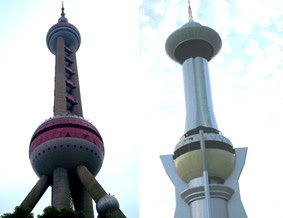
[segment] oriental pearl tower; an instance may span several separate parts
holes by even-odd
[[[175,187],[176,207],[174,218],[247,218],[244,208],[241,201],[238,180],[245,163],[247,148],[234,148],[230,140],[223,135],[219,130],[213,110],[208,66],[208,62],[212,60],[221,49],[222,43],[220,36],[216,31],[197,22],[193,21],[191,8],[189,3],[189,21],[180,28],[173,32],[168,38],[165,46],[167,55],[182,66],[186,108],[185,133],[175,147],[173,154],[166,155],[162,155],[161,159],[166,172]]]
[[[81,41],[81,37],[77,28],[69,22],[65,16],[63,2],[61,16],[56,24],[51,27],[47,34],[46,39],[47,46],[50,51],[55,57],[55,80],[54,103],[54,116],[42,123],[35,131],[31,139],[29,150],[29,156],[32,167],[39,178],[39,180],[24,200],[21,205],[28,208],[33,209],[48,187],[52,185],[52,205],[58,209],[74,207],[75,211],[82,211],[86,218],[94,218],[92,200],[96,201],[96,208],[98,213],[98,217],[126,217],[119,208],[119,204],[116,198],[105,191],[95,178],[101,168],[104,157],[104,146],[102,138],[96,127],[83,117],[82,106],[76,57],[76,53],[80,46]]]

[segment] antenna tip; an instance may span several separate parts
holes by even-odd
[[[61,16],[58,21],[59,23],[63,22],[67,22],[68,24],[68,20],[65,16],[64,9],[64,5],[62,0],[62,6],[61,11],[62,9]]]
[[[61,16],[65,16],[64,9],[64,5],[62,0],[62,6],[61,10],[62,10]]]
[[[188,0],[188,11],[189,17],[189,21],[193,21],[192,10],[191,9],[190,0]]]

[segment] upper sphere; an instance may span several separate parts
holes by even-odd
[[[169,57],[181,64],[189,58],[194,57],[203,57],[209,61],[220,51],[222,44],[221,38],[217,32],[210,28],[193,21],[190,21],[184,25],[180,28],[173,32],[168,38],[165,45],[166,51]]]
[[[51,27],[47,33],[46,42],[49,49],[55,56],[56,52],[56,46],[57,38],[61,36],[64,40],[66,46],[74,45],[76,51],[79,49],[81,40],[80,34],[77,28],[73,25],[67,22],[69,21],[63,16],[58,20],[59,22]]]

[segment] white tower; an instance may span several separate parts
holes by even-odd
[[[240,148],[234,149],[229,139],[223,136],[218,129],[213,110],[208,67],[208,62],[220,51],[222,43],[221,39],[217,32],[210,28],[193,21],[190,6],[189,4],[189,22],[184,25],[169,36],[166,42],[166,51],[170,58],[182,65],[186,107],[186,114],[185,133],[176,146],[173,155],[162,155],[161,159],[166,172],[173,183],[175,187],[176,197],[176,205],[175,218],[247,218],[240,196],[238,180],[245,163],[247,148]]]

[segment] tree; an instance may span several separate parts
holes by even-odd
[[[14,212],[15,213],[6,213],[1,216],[1,218],[34,218],[33,214],[31,213],[31,209],[20,206],[16,206]]]
[[[64,208],[60,211],[58,211],[55,207],[49,206],[45,208],[42,215],[39,215],[36,217],[41,218],[85,218],[85,215],[81,212],[76,212],[69,208]],[[1,216],[1,218],[34,218],[34,216],[31,212],[31,209],[19,206],[18,205],[15,209],[14,213],[6,213]]]
[[[42,215],[38,215],[38,218],[71,218],[83,218],[85,217],[83,213],[81,212],[74,212],[72,209],[68,208],[64,208],[60,211],[59,211],[54,207],[50,206],[45,208]]]

